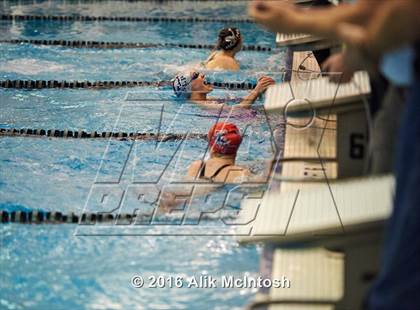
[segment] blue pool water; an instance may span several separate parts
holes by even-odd
[[[240,309],[250,302],[256,293],[256,289],[133,288],[129,282],[133,275],[189,276],[207,274],[217,277],[224,275],[258,275],[259,249],[253,246],[243,247],[231,236],[194,236],[194,227],[190,228],[190,236],[75,236],[76,225],[23,225],[9,224],[0,226],[0,309]],[[106,90],[61,90],[49,89],[33,91],[0,89],[0,128],[51,128],[93,131],[157,132],[159,125],[162,132],[186,133],[206,133],[209,127],[219,117],[217,112],[176,101],[170,88],[141,88]],[[0,210],[49,210],[82,213],[95,179],[113,179],[120,171],[122,163],[131,146],[130,141],[70,140],[13,137],[0,139]],[[78,49],[27,45],[0,44],[0,79],[113,80],[168,80],[180,69],[207,58],[208,50],[170,49]],[[217,23],[131,23],[109,22],[2,22],[0,26],[0,39],[48,39],[191,43],[213,44],[218,30],[225,25]],[[55,1],[4,2],[0,3],[0,14],[66,14],[128,16],[184,16],[246,18],[246,2],[196,2],[119,2],[117,7],[108,1],[87,3]],[[188,140],[179,148],[181,142],[164,142],[157,148],[155,142],[136,142],[123,177],[125,181],[154,181],[158,178],[174,152],[179,149],[177,160],[170,163],[162,175],[163,184],[182,178],[190,162],[205,155],[206,143],[203,139]],[[238,164],[250,164],[259,173],[263,168],[262,162],[274,154],[269,124],[258,101],[254,110],[220,115],[222,120],[228,118],[248,133],[238,155]],[[275,51],[270,53],[240,52],[239,59],[243,65],[239,73],[205,72],[210,81],[255,81],[262,73],[282,69],[283,53]],[[246,43],[273,46],[274,37],[253,24],[239,24]],[[229,91],[221,89],[214,91],[213,96],[221,98],[243,97],[247,91]],[[220,215],[229,219],[236,215],[240,199],[233,197],[233,209]],[[218,198],[197,202],[197,210],[209,210]],[[121,235],[130,234],[130,227],[118,227]],[[218,225],[213,219],[204,219],[204,225]],[[139,206],[128,203],[126,207],[131,210]]]
[[[196,65],[201,61],[205,60],[209,53],[208,50],[158,48],[142,49],[115,49],[111,50],[105,49],[73,49],[62,47],[54,47],[36,46],[24,44],[20,45],[0,44],[0,51],[2,58],[0,69],[4,78],[11,79],[37,79],[84,80],[141,80],[156,81],[164,79],[171,79],[178,71],[191,65]],[[257,76],[267,72],[276,71],[282,68],[281,57],[277,54],[261,52],[244,51],[239,54],[238,58],[242,65],[241,71],[237,73],[207,72],[210,80],[237,81],[255,81]],[[277,72],[277,77],[281,76]]]

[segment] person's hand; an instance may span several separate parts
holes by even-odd
[[[343,53],[343,58],[344,66],[349,70],[355,71],[364,70],[368,71],[370,74],[375,75],[378,70],[378,66],[379,60],[374,58],[369,57],[362,49],[352,46],[348,45]]]
[[[418,39],[419,33],[418,22],[420,18],[420,2],[417,0],[407,0],[403,1],[387,1],[375,11],[375,13],[366,25],[362,26],[343,22],[336,27],[337,36],[351,47],[360,50],[362,54],[372,62],[378,60],[385,52],[415,41]]]
[[[260,77],[255,88],[255,90],[259,95],[265,92],[268,87],[275,84],[275,80],[270,77],[266,76],[261,76],[263,77]]]
[[[273,1],[255,0],[250,2],[248,9],[248,13],[254,20],[270,30],[274,32],[287,33],[292,33],[299,32],[298,27],[299,26],[300,14],[301,9],[292,4],[287,1]]]
[[[244,98],[243,98],[241,102],[233,107],[234,108],[250,108],[253,103],[257,100],[259,96],[265,92],[268,87],[275,84],[275,82],[271,77],[265,76],[261,76],[258,80],[256,87]]]
[[[336,83],[346,83],[350,82],[355,72],[353,69],[346,66],[345,62],[345,58],[343,53],[338,53],[330,56],[323,62],[321,67],[323,72],[329,72],[334,73],[329,76],[329,81]]]
[[[170,192],[162,192],[159,202],[159,210],[163,211],[164,212],[168,212],[173,209],[177,206],[176,196],[174,193]]]

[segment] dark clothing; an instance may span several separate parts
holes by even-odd
[[[384,78],[382,74],[378,74],[377,76],[371,78],[370,80],[371,92],[369,100],[369,105],[371,117],[373,118],[377,112],[381,109],[381,106],[388,89],[391,86],[389,82]]]
[[[372,122],[371,129],[369,133],[369,172],[372,174],[377,174],[392,173],[394,169],[396,146],[402,113],[404,109],[405,98],[403,90],[394,86],[390,86],[387,91],[378,109],[372,117]],[[373,104],[371,100],[369,104]]]
[[[206,179],[211,181],[215,181],[214,180],[221,171],[225,168],[230,166],[232,165],[228,164],[223,165],[216,170],[210,177],[206,177],[205,175],[206,163],[203,161],[202,161],[200,169],[199,178],[202,179]]]
[[[417,76],[409,90],[405,108],[401,121],[401,125],[397,147],[397,159],[395,168],[396,174],[396,188],[393,212],[388,224],[382,259],[381,271],[371,290],[368,301],[369,309],[379,309],[383,310],[390,309],[420,309],[420,175],[420,75],[417,70]]]
[[[330,57],[331,53],[331,49],[329,48],[324,48],[326,49],[314,50],[313,53],[319,65],[321,66],[324,61],[329,57]]]

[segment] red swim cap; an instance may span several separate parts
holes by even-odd
[[[211,127],[208,133],[208,138],[210,150],[216,153],[229,155],[236,154],[239,147],[242,141],[242,137],[238,128],[235,124],[222,122],[219,122]]]

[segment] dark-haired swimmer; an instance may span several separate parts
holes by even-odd
[[[235,124],[227,122],[218,122],[211,127],[208,132],[208,149],[210,158],[206,160],[197,160],[191,163],[188,169],[186,180],[191,182],[200,181],[205,181],[212,186],[204,187],[198,187],[194,189],[194,195],[198,196],[202,196],[207,194],[226,184],[239,184],[247,182],[251,182],[265,184],[269,182],[275,161],[273,160],[268,161],[266,167],[261,175],[257,175],[250,171],[249,167],[235,164],[237,153],[242,141],[242,135],[239,129]],[[180,198],[191,195],[191,188],[187,187],[183,189],[178,187],[175,191],[168,190],[168,186],[161,194],[159,204],[162,211],[169,211],[177,206],[180,202]]]
[[[208,98],[207,95],[213,90],[212,86],[205,83],[205,75],[194,71],[186,74],[179,74],[173,79],[172,83],[174,91],[177,97],[187,99],[193,102],[209,108],[220,108],[221,101],[216,98]],[[250,108],[257,98],[265,92],[268,87],[275,84],[275,81],[271,78],[267,76],[263,76],[258,81],[256,86],[240,103],[233,106],[233,107]]]
[[[214,50],[207,59],[207,60],[201,64],[207,69],[217,69],[235,71],[239,70],[240,66],[239,62],[235,59],[235,55],[241,50],[242,46],[242,37],[240,31],[236,28],[223,28],[219,33],[218,38],[218,42]]]

